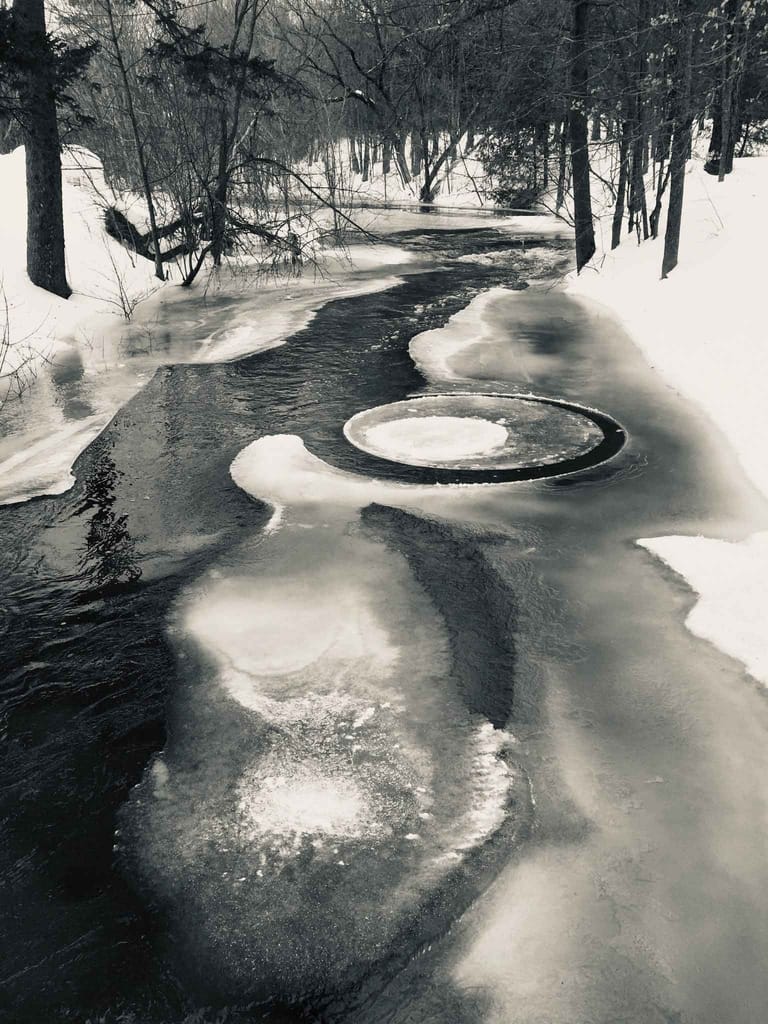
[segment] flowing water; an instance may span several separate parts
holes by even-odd
[[[552,289],[569,253],[543,236],[534,248],[492,228],[411,230],[398,239],[423,255],[394,288],[330,302],[283,346],[224,364],[163,366],[78,459],[70,492],[3,509],[4,745],[0,915],[14,941],[3,950],[0,1008],[9,1021],[108,1019],[165,1022],[193,1019],[607,1024],[611,1022],[757,1022],[768,1003],[768,836],[763,778],[768,764],[768,705],[737,665],[684,630],[691,595],[634,541],[674,531],[738,538],[764,521],[765,510],[701,415],[668,391],[610,319]],[[349,444],[343,427],[356,414],[423,394],[494,397],[503,404],[531,394],[610,414],[626,433],[599,464],[543,479],[513,480],[476,465],[476,447],[501,445],[497,431],[477,430],[446,458],[429,429],[419,440],[431,456],[406,466]],[[248,317],[235,300],[193,310],[206,337],[235,320],[242,341]]]

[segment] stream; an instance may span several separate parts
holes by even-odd
[[[684,629],[692,593],[635,541],[674,532],[739,539],[764,524],[766,509],[703,414],[666,387],[610,317],[565,295],[557,282],[570,265],[570,246],[549,231],[424,218],[391,223],[387,242],[410,254],[362,271],[351,292],[296,304],[284,344],[243,355],[266,313],[242,290],[167,304],[152,329],[164,339],[158,358],[138,352],[141,391],[113,374],[120,409],[75,461],[71,490],[2,507],[0,634],[3,641],[0,914],[6,942],[0,957],[0,1015],[6,1021],[309,1021],[404,1024],[757,1024],[768,1006],[768,703],[740,666]],[[510,449],[499,464],[475,451],[514,421],[529,430],[529,461]],[[457,455],[434,432],[465,406],[480,418]],[[95,384],[77,373],[58,380],[63,402],[90,402],[74,419],[93,415]],[[200,339],[219,338],[221,363],[200,352]],[[23,431],[29,412],[12,412],[9,430]]]

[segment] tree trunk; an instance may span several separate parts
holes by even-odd
[[[546,191],[549,185],[549,123],[543,123],[536,126],[535,139],[536,152],[541,154],[541,160],[540,164],[541,174],[539,179],[538,170],[538,166],[535,174],[534,187],[537,192],[542,191]]]
[[[422,154],[421,139],[419,133],[415,131],[411,135],[411,172],[414,177],[419,176],[421,172],[422,162]]]
[[[658,237],[658,229],[662,206],[663,198],[669,179],[669,167],[665,170],[665,156],[662,156],[658,171],[656,195],[654,206],[651,212],[650,221],[651,237],[655,239]]]
[[[720,158],[722,148],[723,137],[722,128],[722,106],[721,91],[719,87],[713,100],[711,111],[712,117],[712,127],[709,147],[704,169],[708,173],[716,176],[719,172]]]
[[[647,16],[645,0],[639,0],[637,7],[637,17],[634,39],[635,52],[633,66],[634,79],[630,105],[632,129],[630,190],[630,228],[634,227],[640,241],[640,231],[642,225],[642,237],[645,241],[649,235],[644,176],[648,168],[648,151],[646,125],[647,120],[644,107],[643,82],[647,67],[644,34],[647,28]]]
[[[221,264],[225,246],[227,207],[229,186],[229,134],[226,114],[222,111],[220,115],[220,135],[218,149],[218,163],[214,191],[211,203],[211,245],[210,249],[214,266],[218,268]]]
[[[574,200],[574,214],[577,272],[585,266],[595,253],[595,242],[591,203],[589,154],[588,149],[587,97],[589,72],[587,52],[589,24],[589,0],[572,0],[572,47],[570,77],[571,93],[570,97],[569,124]]]
[[[25,145],[27,206],[27,272],[32,283],[66,299],[72,293],[66,277],[62,195],[61,158],[54,87],[53,57],[46,33],[44,0],[14,0],[13,9],[14,26],[19,46],[29,57],[35,57],[24,74],[19,89]]]
[[[626,122],[622,122],[621,127],[619,158],[619,174],[616,203],[613,216],[611,248],[615,249],[619,246],[621,238],[625,199],[627,187],[628,175],[629,140],[629,126]]]
[[[404,137],[398,134],[393,137],[393,143],[392,147],[395,157],[396,164],[403,184],[406,185],[410,183],[411,177],[405,151],[405,141]]]
[[[670,162],[670,190],[662,269],[662,279],[666,278],[677,265],[678,261],[684,190],[686,160],[690,149],[692,118],[690,105],[693,39],[693,28],[691,21],[690,0],[681,3],[674,112]]]
[[[567,188],[567,173],[568,165],[567,161],[568,143],[568,121],[566,117],[562,122],[560,127],[559,138],[558,177],[557,183],[556,202],[556,213],[559,213],[565,201],[565,196]]]

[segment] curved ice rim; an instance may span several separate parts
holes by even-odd
[[[404,399],[362,410],[348,419],[343,426],[343,434],[348,443],[375,462],[404,466],[410,469],[427,469],[439,477],[452,477],[453,479],[438,479],[438,483],[456,483],[471,482],[500,483],[541,479],[572,474],[611,461],[625,446],[629,436],[625,428],[610,415],[600,410],[571,401],[529,393],[458,391],[449,391],[408,395]],[[596,425],[602,433],[602,440],[586,452],[572,458],[550,462],[534,463],[513,469],[470,469],[418,466],[371,452],[355,441],[351,435],[351,427],[359,418],[372,412],[407,402],[438,398],[474,398],[478,397],[499,398],[536,403],[559,407],[584,417]]]

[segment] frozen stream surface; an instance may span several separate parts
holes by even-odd
[[[282,345],[240,359],[162,367],[76,461],[71,491],[2,509],[5,544],[0,596],[5,662],[0,916],[14,944],[3,952],[0,1015],[10,1022],[138,1019],[154,1024],[225,1019],[410,1024],[757,1024],[768,1006],[768,706],[762,692],[733,662],[683,628],[692,596],[635,541],[676,532],[738,539],[764,524],[766,510],[705,420],[660,383],[613,321],[549,287],[568,253],[548,236],[520,251],[504,229],[410,229],[399,241],[423,255],[395,287],[332,300]],[[539,480],[506,480],[483,460],[510,444],[511,424],[477,412],[490,394],[501,405],[533,395],[607,413],[625,428],[627,443],[598,464]],[[551,440],[558,456],[599,442],[593,423],[574,417]],[[348,443],[343,426],[361,416],[368,449]],[[212,336],[232,309],[197,309]],[[470,403],[476,422],[450,405],[444,396]],[[419,413],[376,415],[413,400]],[[246,313],[235,313],[240,342],[247,333]]]

